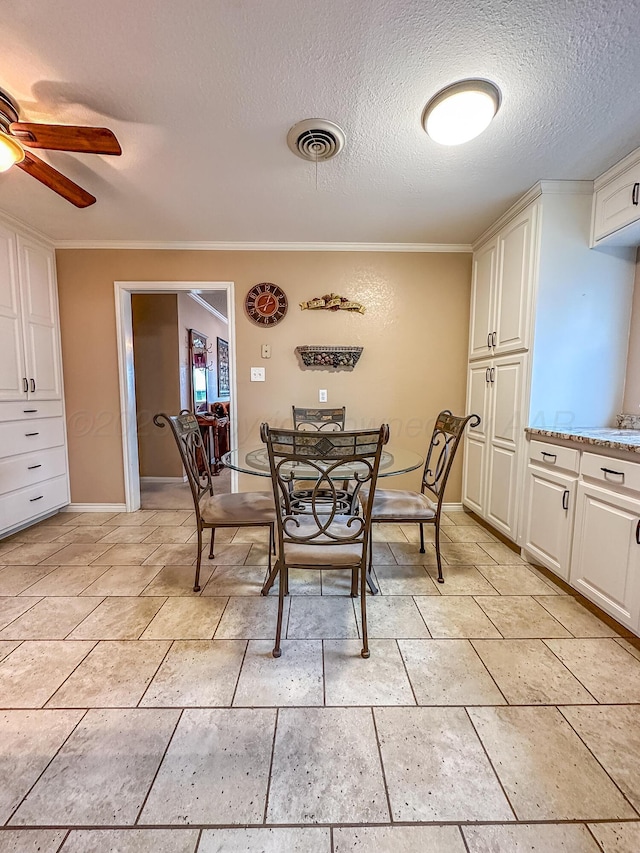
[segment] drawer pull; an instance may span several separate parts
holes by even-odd
[[[26,437],[30,437],[39,435],[39,432],[32,432],[30,433],[26,433],[25,435]]]
[[[41,495],[35,498],[31,499],[30,498],[30,502],[34,502],[39,500],[43,498],[43,495]]]
[[[562,507],[565,511],[568,510],[569,494],[570,494],[568,489],[567,489],[563,491],[562,502]]]
[[[492,339],[492,344],[493,348],[495,348],[497,343],[497,334],[494,330],[491,335]]]
[[[557,454],[552,453],[544,451],[541,451],[541,455],[544,457],[548,457],[554,460],[554,462],[557,458]]]
[[[42,465],[40,464],[35,464],[37,465],[28,466],[27,470],[33,470],[42,467]]]
[[[487,347],[490,348],[491,348],[492,342],[492,335],[490,331],[487,336]]]
[[[24,378],[23,376],[24,392],[27,393],[28,391],[28,387],[29,389],[27,378]]]
[[[490,368],[488,367],[486,368],[485,377],[486,383],[489,383],[490,381]]]
[[[495,379],[495,367],[491,367],[490,370],[490,379],[491,383],[494,383]]]
[[[640,545],[640,520],[639,520],[636,527],[636,543]]]
[[[36,384],[34,379],[32,378],[30,379],[31,389],[32,393],[36,391]]]
[[[603,473],[622,477],[624,480],[624,472],[619,472],[605,467],[601,467],[601,471],[605,472]]]
[[[640,183],[636,182],[633,186],[632,195],[632,204],[637,207],[639,203],[640,187]]]
[[[23,413],[36,413],[39,411],[36,409],[26,409],[28,410],[23,410]]]

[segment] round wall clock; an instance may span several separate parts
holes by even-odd
[[[248,292],[245,298],[245,309],[250,319],[260,326],[273,326],[283,319],[286,314],[288,306],[287,298],[283,290],[273,283],[264,282],[256,285]]]

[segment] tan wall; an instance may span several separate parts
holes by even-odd
[[[139,470],[142,477],[183,477],[183,472],[172,436],[166,428],[162,430],[154,425],[152,418],[158,412],[175,413],[180,406],[180,383],[178,311],[177,296],[172,294],[133,294],[132,299],[132,308],[136,401],[138,430]]]
[[[623,406],[624,413],[640,415],[640,249],[637,256],[634,294],[631,321],[628,357]]]
[[[57,260],[60,297],[72,495],[72,502],[124,502],[113,281],[118,280],[234,281],[236,285],[237,403],[239,442],[258,445],[260,421],[289,424],[291,404],[316,405],[320,388],[327,388],[329,405],[346,404],[350,428],[390,421],[394,442],[424,453],[436,413],[447,406],[460,413],[465,406],[471,255],[458,253],[232,252],[125,250],[58,250]],[[256,282],[274,281],[286,291],[289,301],[289,315],[274,329],[262,329],[247,319],[243,309],[244,295]],[[352,344],[364,346],[363,356],[353,372],[301,371],[293,348],[302,344]],[[366,314],[299,311],[298,302],[332,291],[366,304]],[[86,381],[86,353],[76,340],[89,334],[95,358],[89,388]],[[461,460],[456,462],[446,500],[460,500]],[[250,366],[266,366],[267,382],[249,383]],[[418,473],[392,479],[393,487],[416,486]],[[263,361],[260,356],[261,343],[272,344],[272,359]],[[256,488],[256,478],[244,477],[241,488]],[[84,412],[78,430],[76,412]]]
[[[217,336],[229,341],[228,324],[223,322],[205,308],[200,305],[186,293],[180,293],[177,298],[178,302],[178,320],[180,375],[181,403],[184,408],[192,408],[192,396],[190,380],[189,329],[194,329],[207,337],[208,345],[211,349],[208,359],[210,366],[207,377],[208,396],[209,404],[219,399],[217,391]]]

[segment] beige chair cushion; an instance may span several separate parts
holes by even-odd
[[[268,524],[275,521],[275,508],[272,494],[264,492],[248,492],[244,493],[225,494],[203,497],[200,506],[201,514],[204,522],[209,525],[229,526],[255,524]]]
[[[292,536],[303,536],[313,534],[318,528],[316,523],[313,519],[302,516],[295,516],[296,520],[300,522],[299,528],[290,520],[285,526],[284,561],[288,566],[355,566],[361,562],[363,555],[363,543],[333,544],[335,540],[329,536],[321,534],[308,543],[287,542],[286,538],[288,534]],[[360,522],[356,519],[352,525],[348,527],[347,520],[336,518],[329,527],[329,532],[334,536],[348,539],[359,533],[361,528]]]
[[[399,490],[375,490],[372,514],[372,521],[405,522],[431,521],[436,517],[437,505],[425,495],[418,492]],[[362,500],[366,501],[364,495]]]

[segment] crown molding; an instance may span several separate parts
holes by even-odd
[[[337,252],[388,252],[411,253],[469,253],[473,250],[471,244],[421,243],[319,243],[236,242],[176,241],[58,240],[53,242],[56,249],[100,249],[123,250],[173,250],[206,251],[273,251],[292,252],[296,251]]]
[[[214,316],[220,321],[228,325],[228,318],[222,314],[205,300],[198,294],[190,291],[187,295],[205,310]]]
[[[594,190],[600,189],[603,185],[616,178],[628,169],[635,167],[640,161],[640,148],[637,148],[600,175],[594,181]]]
[[[542,195],[558,194],[589,195],[593,194],[593,181],[588,180],[580,181],[540,180],[526,192],[501,216],[473,242],[472,247],[474,251],[497,233],[511,220]]]
[[[0,209],[0,221],[14,230],[32,238],[53,248],[56,247],[52,238],[2,209]]]

